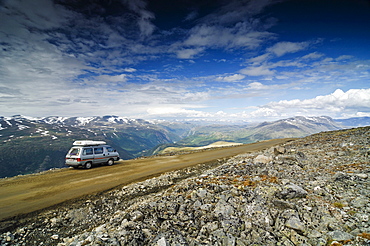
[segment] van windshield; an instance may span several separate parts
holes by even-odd
[[[77,148],[72,148],[69,153],[71,155],[79,155],[79,150],[81,149]]]

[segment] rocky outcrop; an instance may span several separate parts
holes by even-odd
[[[370,180],[369,176],[370,140],[370,127],[350,130],[320,133],[260,152],[243,154],[219,163],[217,167],[207,170],[207,165],[201,165],[197,167],[169,173],[138,183],[132,184],[99,196],[90,198],[68,208],[59,208],[38,214],[33,219],[25,221],[22,225],[1,235],[0,239],[1,245],[50,245],[154,245],[158,246],[175,245],[351,245],[370,245]]]

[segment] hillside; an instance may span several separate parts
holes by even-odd
[[[241,143],[248,143],[278,138],[293,138],[306,136],[323,131],[328,131],[342,129],[343,126],[335,122],[329,117],[303,117],[300,116],[291,118],[270,122],[265,122],[252,125],[221,125],[201,126],[193,129],[193,133],[189,136],[184,138],[172,147],[178,147],[182,145],[187,146],[201,146],[210,144],[217,141],[227,141]]]
[[[369,167],[370,147],[370,127],[319,133],[264,150],[244,153],[212,165],[204,164],[163,174],[153,178],[82,199],[73,204],[68,204],[35,214],[31,217],[9,223],[20,224],[0,234],[0,244],[5,245],[15,245],[19,244],[38,245],[142,245],[281,245],[293,246],[298,245],[364,246],[370,244],[369,218],[370,188]]]
[[[75,140],[83,139],[104,140],[119,152],[122,159],[130,159],[144,155],[147,150],[164,143],[171,143],[174,141],[179,140],[182,134],[187,131],[186,124],[180,126],[169,123],[163,126],[156,123],[142,120],[128,119],[114,116],[96,117],[58,117],[32,118],[21,116],[16,116],[12,117],[0,117],[0,178],[43,171],[48,169],[65,167],[64,161],[65,155]]]
[[[248,143],[277,138],[302,137],[319,132],[340,129],[346,127],[328,117],[297,117],[271,122],[267,122],[256,124],[232,124],[224,125],[206,122],[173,122],[156,120],[148,121],[140,119],[132,119],[116,116],[90,117],[56,117],[33,118],[18,115],[11,117],[0,117],[0,178],[32,173],[55,168],[65,167],[64,158],[73,141],[82,139],[103,140],[114,147],[120,153],[121,159],[130,159],[138,157],[159,154],[166,148],[190,148],[206,146],[221,141],[240,143]],[[347,123],[363,124],[368,119],[349,119]]]

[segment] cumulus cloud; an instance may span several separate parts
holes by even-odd
[[[257,110],[251,113],[251,115],[269,116],[273,115],[278,116],[288,115],[293,116],[298,114],[313,115],[326,115],[334,117],[342,117],[346,115],[370,114],[370,89],[352,89],[345,92],[338,88],[336,91],[328,95],[320,96],[310,99],[302,100],[298,99],[292,100],[283,100],[276,102],[272,102],[266,105],[262,106]]]
[[[263,84],[259,82],[252,82],[254,83],[250,83],[249,86],[250,89],[257,90],[269,89],[270,87]]]

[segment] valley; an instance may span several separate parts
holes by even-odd
[[[355,118],[338,121],[325,116],[317,117],[304,117],[300,116],[276,121],[255,123],[247,122],[217,122],[195,121],[191,122],[133,119],[117,116],[87,117],[61,117],[55,116],[36,118],[16,115],[11,117],[0,117],[0,178],[36,173],[52,169],[65,167],[64,158],[73,141],[87,139],[105,141],[120,153],[120,157],[125,160],[146,156],[151,156],[161,154],[168,154],[167,152],[198,148],[214,144],[221,141],[228,142],[233,144],[240,143],[244,144],[279,138],[298,138],[320,132],[347,128],[353,125],[359,126],[369,123],[369,117]]]

